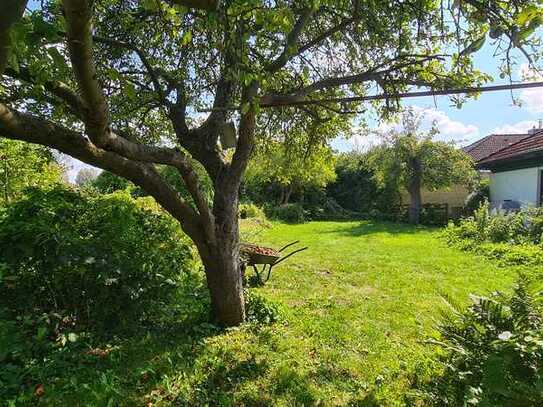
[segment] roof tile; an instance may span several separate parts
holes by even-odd
[[[478,163],[484,160],[488,157],[509,147],[531,136],[530,134],[492,134],[481,139],[475,142],[470,145],[463,148],[464,152],[471,156],[474,161]]]
[[[478,164],[485,164],[493,162],[519,158],[526,154],[538,151],[543,151],[543,131],[538,132],[538,133],[531,135],[504,149],[498,151],[479,161]]]

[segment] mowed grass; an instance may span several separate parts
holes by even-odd
[[[245,236],[276,248],[295,240],[310,248],[278,266],[267,286],[252,289],[272,302],[281,304],[282,320],[272,325],[252,325],[221,331],[206,323],[180,322],[180,326],[159,330],[142,330],[141,335],[115,340],[107,358],[86,357],[83,365],[77,356],[64,362],[61,373],[54,377],[44,377],[45,395],[40,400],[41,405],[53,405],[216,406],[405,405],[414,378],[432,375],[432,362],[435,350],[422,342],[433,334],[444,304],[441,296],[445,294],[462,303],[468,303],[470,293],[484,294],[496,290],[509,290],[516,276],[515,269],[499,267],[487,260],[448,247],[438,238],[439,230],[365,221],[361,222],[315,222],[299,225],[274,224],[260,233],[246,221],[242,226]]]
[[[517,273],[512,269],[501,268],[489,261],[449,248],[438,238],[440,230],[366,221],[362,222],[315,222],[298,225],[275,224],[257,237],[258,241],[276,248],[296,239],[309,249],[296,255],[275,270],[269,283],[260,290],[266,297],[284,304],[289,326],[279,340],[285,343],[291,341],[297,350],[292,355],[274,356],[285,359],[291,358],[292,366],[302,366],[321,399],[330,404],[342,404],[353,399],[369,401],[373,397],[380,399],[382,404],[393,404],[400,401],[409,384],[408,379],[416,369],[424,369],[432,349],[421,342],[433,333],[444,305],[443,294],[463,303],[468,303],[470,293],[484,294],[496,290],[509,290]]]

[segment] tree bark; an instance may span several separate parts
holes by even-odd
[[[291,194],[292,194],[292,185],[281,185],[280,190],[279,206],[280,205],[285,205],[289,203]]]
[[[216,193],[214,198],[213,213],[215,221],[214,242],[207,246],[207,250],[199,250],[204,265],[208,287],[210,294],[213,316],[216,322],[224,326],[236,326],[245,321],[245,308],[241,270],[239,260],[239,236],[238,213],[238,189],[232,186],[237,182],[229,177],[219,177],[216,181]]]
[[[416,225],[420,223],[420,215],[422,203],[421,193],[422,175],[422,166],[420,160],[416,158],[413,158],[410,163],[410,168],[412,173],[411,178],[409,182],[408,191],[410,196],[409,217],[409,223]]]
[[[24,12],[28,0],[2,0],[2,7],[0,11],[0,76],[2,75],[8,64],[8,58],[10,51],[11,44],[10,37],[10,27],[20,20]]]
[[[210,295],[212,312],[212,316],[217,323],[223,326],[236,326],[244,322],[245,318],[245,306],[241,271],[239,261],[239,245],[237,237],[237,225],[235,234],[225,234],[218,239],[216,245],[207,254],[200,253],[204,265],[207,283]],[[227,221],[232,225],[238,222],[231,219]]]

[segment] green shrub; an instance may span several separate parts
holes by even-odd
[[[301,204],[293,203],[291,204],[287,204],[274,207],[267,207],[266,212],[270,218],[277,219],[289,223],[303,223],[305,220],[304,210]]]
[[[537,244],[542,243],[543,227],[543,210],[542,206],[537,208],[530,208],[525,211],[526,218],[524,224],[525,229],[528,237],[531,241]]]
[[[517,245],[513,245],[502,243],[498,243],[494,244],[490,243],[485,243],[470,249],[481,255],[490,259],[498,260],[502,265],[539,265],[543,264],[543,251],[541,247],[529,244]]]
[[[464,210],[469,214],[473,214],[485,201],[489,201],[490,197],[490,186],[489,179],[481,179],[475,189],[467,198],[464,206]]]
[[[254,204],[250,203],[239,204],[239,217],[242,219],[253,218],[266,219],[266,217],[263,210]]]
[[[527,243],[538,243],[543,226],[543,216],[538,217],[539,212],[531,208],[525,209],[518,212],[508,213],[499,212],[491,214],[489,209],[489,205],[486,201],[475,211],[473,216],[462,219],[456,224],[450,222],[445,233],[449,241],[461,239],[469,239],[480,242],[485,242],[502,243],[506,242],[518,244]]]
[[[444,316],[444,321],[439,327],[440,337],[438,341],[430,341],[439,346],[445,353],[441,360],[443,374],[433,380],[423,392],[432,404],[440,406],[446,405],[457,406],[473,405],[490,406],[530,406],[543,405],[543,341],[542,314],[537,299],[530,294],[527,278],[520,278],[511,297],[496,293],[488,297],[474,297],[472,306],[465,310],[460,310],[456,305],[451,305],[452,311]]]
[[[541,247],[541,239],[543,228],[543,210],[539,208],[528,208],[515,213],[504,214],[500,213],[490,215],[488,204],[485,202],[480,208],[475,211],[474,216],[463,219],[457,224],[450,222],[443,232],[443,236],[448,243],[464,250],[473,251],[488,258],[497,260],[506,265],[538,265],[543,264],[543,247]]]
[[[167,304],[174,302],[180,286],[194,267],[193,249],[176,222],[163,214],[150,199],[135,200],[126,192],[102,195],[72,191],[62,186],[46,190],[35,189],[28,192],[25,198],[9,206],[0,219],[0,263],[4,263],[3,270],[5,284],[0,285],[0,306],[4,304],[14,314],[57,312],[71,317],[81,325],[104,331],[124,327],[138,321],[157,317]]]
[[[264,297],[251,290],[245,290],[246,314],[247,321],[263,324],[270,324],[280,320],[280,309],[278,305],[268,300]]]
[[[377,211],[381,214],[392,214],[396,206],[400,204],[400,194],[396,184],[391,179],[387,179],[381,182],[377,179],[374,167],[372,163],[371,153],[349,152],[349,153],[338,154],[335,169],[337,176],[335,181],[329,184],[326,188],[326,192],[327,196],[335,201],[342,207],[352,212],[363,213],[369,213],[373,211]]]
[[[495,243],[504,242],[508,242],[512,238],[511,233],[510,223],[513,217],[501,214],[497,214],[497,215],[490,217],[486,225],[486,228],[483,233],[488,240]]]

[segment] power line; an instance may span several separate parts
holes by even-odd
[[[422,91],[390,94],[384,93],[375,95],[331,98],[313,99],[300,99],[296,96],[292,95],[270,95],[264,96],[260,104],[261,107],[266,108],[286,106],[321,105],[327,103],[350,103],[368,101],[394,99],[449,95],[479,93],[512,90],[535,88],[543,87],[543,82],[528,82],[515,84],[472,87],[453,89]],[[198,112],[225,111],[240,110],[239,106],[232,106],[230,107],[222,107],[207,109],[199,109]]]
[[[388,94],[384,93],[375,95],[332,98],[295,100],[296,96],[270,96],[271,101],[261,103],[261,107],[268,108],[272,107],[310,105],[317,105],[327,103],[351,103],[355,102],[368,101],[392,99],[399,99],[419,97],[447,95],[479,93],[509,90],[525,89],[543,87],[543,82],[531,82],[525,83],[502,85],[498,85],[475,87],[469,87],[456,89],[436,90]]]

